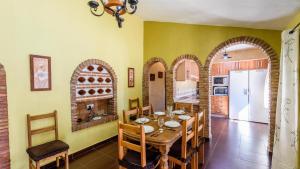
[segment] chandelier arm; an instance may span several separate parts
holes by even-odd
[[[105,8],[103,0],[98,0],[101,2],[103,9],[102,13],[98,14],[94,12],[99,8],[90,8],[91,13],[95,16],[99,17],[103,15],[105,12],[104,8],[105,10]]]
[[[116,15],[116,11],[115,11],[109,7],[104,6],[104,8],[112,12],[112,15],[115,16]]]
[[[125,8],[127,13],[130,14],[134,14],[136,12],[137,8],[136,4],[135,6],[131,6],[130,8],[134,10],[130,11],[129,11],[127,7]]]

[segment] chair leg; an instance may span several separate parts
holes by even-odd
[[[40,169],[40,162],[38,160],[36,163],[36,169]]]
[[[186,169],[186,165],[187,167],[186,163],[185,163],[181,165],[181,169]]]
[[[65,169],[69,169],[69,161],[68,152],[66,152],[65,157]]]
[[[197,159],[198,157],[197,153],[196,153],[192,155],[191,166],[192,169],[198,169]]]
[[[120,165],[119,164],[119,169],[126,169]]]
[[[32,169],[32,161],[33,160],[29,159],[29,169]]]
[[[59,163],[60,157],[56,157],[56,167],[58,168],[60,165],[60,161]]]

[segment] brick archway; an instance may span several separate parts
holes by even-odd
[[[170,105],[174,103],[173,96],[174,96],[174,92],[175,84],[173,83],[175,79],[174,72],[177,68],[178,64],[176,63],[180,63],[183,60],[191,60],[195,61],[198,67],[199,73],[199,81],[197,85],[198,87],[199,85],[199,99],[200,101],[198,110],[204,106],[202,103],[204,97],[203,96],[206,92],[204,87],[203,89],[200,85],[203,79],[203,67],[199,59],[196,55],[189,54],[185,54],[178,57],[173,61],[169,70],[167,74],[168,74],[167,79],[167,101],[168,105]]]
[[[167,75],[168,67],[164,59],[158,57],[154,57],[150,59],[144,64],[143,71],[143,80],[142,84],[143,88],[142,93],[143,105],[149,105],[149,79],[148,74],[150,69],[152,65],[156,63],[160,63],[164,66],[166,73],[166,77],[167,79]],[[166,98],[168,97],[166,92]]]
[[[276,107],[277,99],[277,94],[279,78],[279,65],[278,56],[274,49],[267,43],[265,41],[255,37],[245,36],[233,38],[222,43],[215,48],[213,50],[208,56],[204,68],[204,81],[199,85],[208,89],[207,94],[204,99],[205,103],[205,109],[207,113],[206,116],[207,121],[207,125],[205,129],[206,133],[210,133],[210,114],[211,116],[210,107],[210,94],[212,90],[209,84],[210,84],[211,80],[210,69],[213,58],[223,49],[233,45],[242,44],[249,44],[257,47],[263,51],[269,58],[270,68],[270,88],[269,86],[270,93],[269,108],[270,106],[269,119],[270,119],[269,124],[268,148],[271,153],[273,148],[273,144],[275,128]]]
[[[10,169],[10,161],[9,142],[8,115],[7,96],[6,76],[6,73],[4,68],[3,65],[0,64],[0,127],[1,125],[0,134],[0,168],[3,169]]]

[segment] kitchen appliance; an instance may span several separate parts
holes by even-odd
[[[267,93],[265,90],[265,85],[267,85],[266,81],[267,73],[267,69],[261,69],[257,70],[235,71],[230,71],[229,95],[229,118],[232,119],[242,120],[249,121],[264,123],[268,123],[269,119],[268,114],[268,106],[266,108],[264,102],[268,99],[264,99]]]
[[[228,80],[229,82],[228,77],[229,76],[214,76],[212,77],[213,85],[214,86],[228,86]]]
[[[218,96],[227,96],[228,94],[228,87],[226,86],[215,86],[213,89],[213,95]]]

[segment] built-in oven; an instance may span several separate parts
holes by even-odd
[[[228,86],[228,76],[213,76],[212,78],[213,86]]]
[[[228,87],[226,86],[227,87],[223,86],[215,86],[213,89],[213,95],[218,96],[227,96],[228,94]]]

